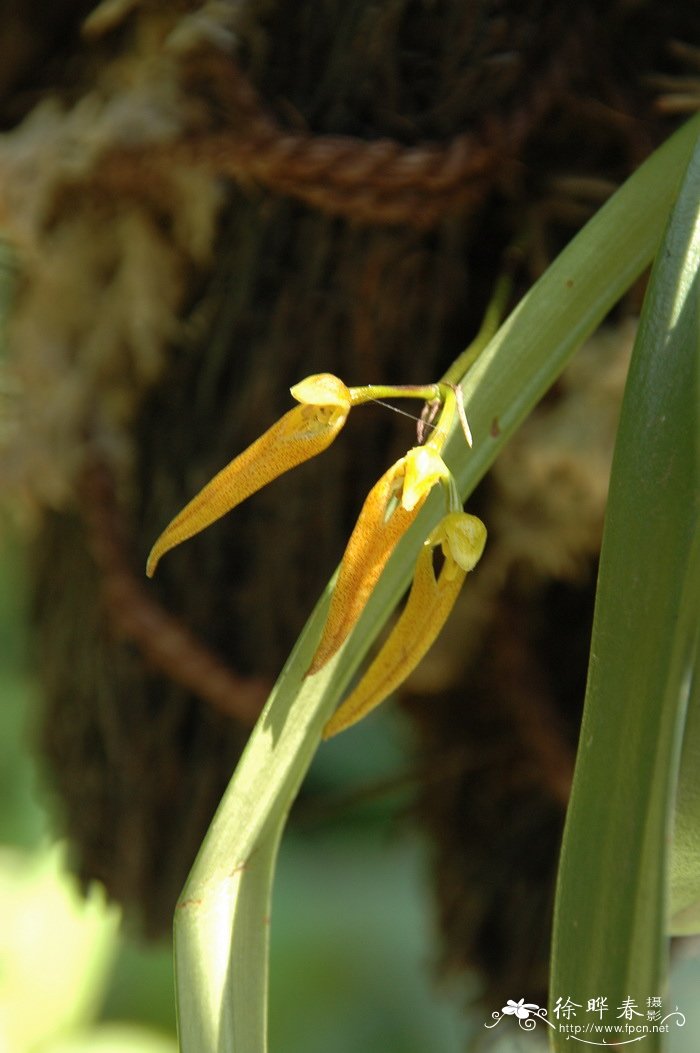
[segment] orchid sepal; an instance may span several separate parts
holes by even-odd
[[[326,724],[322,737],[328,738],[353,725],[393,693],[416,667],[435,641],[453,608],[467,574],[478,562],[486,542],[486,528],[478,518],[463,512],[451,512],[444,518],[425,543],[418,558],[413,581],[407,602],[391,633],[358,684]],[[436,579],[433,561],[433,550],[438,544],[443,548],[444,563]]]
[[[402,457],[385,472],[367,495],[343,555],[322,636],[307,673],[312,675],[320,670],[338,650],[358,620],[395,547],[414,521],[427,496],[427,491],[417,494],[409,509],[404,508],[401,498],[406,472],[406,457]]]
[[[152,578],[159,561],[166,552],[195,535],[282,474],[324,451],[334,440],[344,425],[352,404],[350,392],[343,382],[331,374],[316,374],[296,385],[290,391],[300,404],[291,409],[216,475],[171,521],[156,541],[148,557],[146,572]]]

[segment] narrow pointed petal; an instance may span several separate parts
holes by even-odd
[[[436,581],[433,569],[433,549],[425,546],[419,555],[412,587],[405,608],[390,635],[356,688],[342,704],[324,728],[323,737],[328,738],[354,724],[394,692],[419,663],[440,632],[457,598],[466,574],[463,570],[445,584],[440,578]]]
[[[413,583],[404,610],[383,646],[354,690],[342,704],[324,728],[323,737],[328,738],[354,724],[394,692],[416,667],[439,635],[455,603],[469,569],[473,568],[484,548],[486,533],[483,523],[475,517],[464,513],[451,513],[444,519],[425,544],[418,558]],[[445,555],[445,562],[436,581],[433,567],[433,548],[441,542]],[[453,538],[458,545],[460,563],[455,560],[451,546]],[[471,537],[471,546],[467,555],[466,537]],[[468,562],[468,568],[460,564]]]
[[[148,558],[146,572],[151,578],[160,559],[169,550],[198,533],[277,477],[325,450],[343,427],[350,408],[349,392],[346,404],[334,402],[321,405],[306,403],[294,407],[244,451],[217,474],[175,517],[156,541]]]
[[[307,675],[317,672],[338,650],[359,618],[383,570],[399,540],[414,521],[427,495],[427,491],[417,498],[409,511],[399,501],[405,473],[405,458],[401,458],[378,481],[367,496],[343,556],[327,619],[321,639]]]

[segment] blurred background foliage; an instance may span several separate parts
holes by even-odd
[[[281,855],[273,905],[271,1049],[291,1053],[355,1053],[358,1049],[406,1053],[455,1053],[469,1049],[508,1053],[535,1053],[543,1047],[538,1036],[512,1030],[485,1034],[480,1009],[467,1018],[447,979],[435,977],[436,946],[425,851],[414,827],[403,822],[411,797],[407,743],[399,716],[388,710],[321,749],[297,804]],[[0,1053],[168,1053],[175,1050],[172,959],[169,942],[146,945],[132,935],[96,884],[81,892],[68,870],[64,849],[53,840],[51,818],[54,808],[32,743],[37,696],[27,632],[29,616],[22,544],[6,536],[0,551],[0,698],[0,1015]],[[698,944],[686,940],[675,962],[672,998],[687,1016],[687,1025],[670,1036],[669,1053],[695,1053],[700,1032]]]

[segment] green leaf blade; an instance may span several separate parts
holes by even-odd
[[[669,832],[688,693],[688,663],[696,643],[700,580],[697,571],[700,482],[700,324],[698,291],[700,259],[700,146],[693,156],[652,275],[626,387],[614,460],[601,560],[586,699],[576,770],[562,849],[554,926],[551,999],[570,997],[585,1010],[588,999],[605,995],[615,1018],[625,998],[633,998],[644,1019],[647,999],[662,994],[666,978],[667,881]],[[645,1050],[663,1049],[660,1033],[645,1037]],[[554,1049],[568,1049],[566,1033],[555,1036]]]

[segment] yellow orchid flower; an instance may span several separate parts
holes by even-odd
[[[343,556],[323,633],[307,675],[317,673],[338,650],[359,618],[378,580],[398,542],[414,521],[428,494],[437,482],[449,482],[450,474],[438,452],[428,447],[415,447],[393,465],[378,481],[367,496]]]
[[[353,402],[351,392],[340,379],[331,374],[317,374],[307,378],[291,388],[291,394],[300,404],[288,412],[252,444],[217,474],[173,519],[156,541],[148,557],[146,572],[152,578],[159,561],[165,552],[198,533],[278,476],[322,452],[331,444],[344,425]]]
[[[404,609],[391,633],[359,683],[325,726],[322,737],[328,738],[354,724],[385,699],[407,678],[435,641],[453,607],[467,574],[476,565],[483,551],[486,539],[486,527],[477,517],[463,512],[452,512],[445,516],[426,541],[417,561],[412,587]],[[444,562],[437,579],[433,567],[433,549],[441,544]]]

